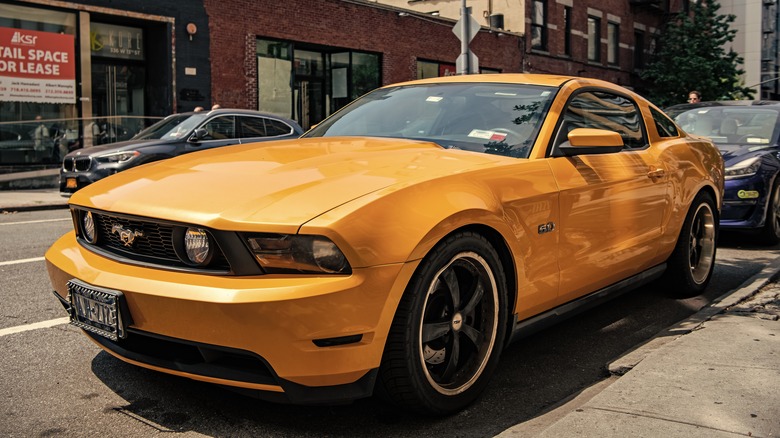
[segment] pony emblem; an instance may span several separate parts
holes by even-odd
[[[137,231],[126,228],[119,224],[114,224],[112,227],[112,234],[119,234],[120,239],[126,247],[131,247],[135,241],[136,237],[143,237],[143,231]]]

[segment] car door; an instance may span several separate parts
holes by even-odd
[[[655,242],[661,235],[662,218],[667,207],[667,178],[663,165],[649,148],[644,120],[636,103],[627,97],[605,90],[585,89],[575,93],[567,101],[552,144],[550,164],[560,190],[559,256],[560,276],[559,304],[597,290],[650,267],[656,252]],[[570,156],[556,156],[558,146],[566,142],[568,132],[576,128],[604,129],[621,133],[625,146],[621,152]]]

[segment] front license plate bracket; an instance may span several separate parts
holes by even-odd
[[[127,312],[123,293],[119,291],[92,286],[77,279],[73,279],[67,282],[68,292],[68,300],[70,304],[70,323],[80,328],[115,341],[126,338],[126,329],[125,316]]]

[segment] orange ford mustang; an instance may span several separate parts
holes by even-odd
[[[343,402],[379,393],[396,403],[420,411],[443,415],[464,408],[484,390],[508,341],[561,316],[580,310],[611,295],[660,278],[679,294],[697,294],[707,286],[713,270],[724,173],[721,155],[709,141],[685,134],[657,108],[632,92],[609,83],[582,78],[510,74],[448,77],[391,85],[365,95],[296,140],[234,146],[195,153],[119,173],[80,190],[69,199],[75,229],[58,240],[45,255],[56,297],[65,305],[73,323],[102,348],[125,362],[168,373],[249,390],[265,396],[297,403]]]

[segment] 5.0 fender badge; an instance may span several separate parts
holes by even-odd
[[[547,222],[549,223],[542,224],[538,226],[538,234],[542,234],[551,232],[555,229],[555,225],[554,222]]]
[[[135,241],[136,237],[142,237],[144,232],[128,229],[119,224],[114,224],[112,227],[112,234],[118,234],[120,239],[126,247],[131,247]]]

